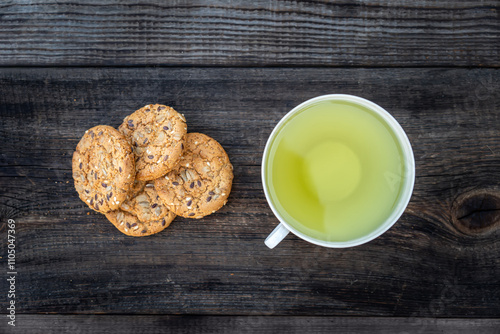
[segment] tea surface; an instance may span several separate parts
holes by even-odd
[[[404,169],[401,149],[387,124],[375,113],[365,108],[349,102],[331,101],[322,101],[305,108],[284,123],[280,131],[271,144],[267,169],[269,192],[272,201],[282,217],[296,229],[313,238],[326,241],[349,241],[368,235],[379,227],[390,214],[397,201],[401,188]]]

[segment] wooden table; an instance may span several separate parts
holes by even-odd
[[[499,333],[500,327],[500,1],[365,1],[328,3],[321,1],[119,1],[15,1],[0,3],[0,132],[2,145],[0,157],[1,240],[1,333],[154,333],[158,332],[269,333],[310,333],[330,331],[372,333]],[[326,249],[309,244],[291,235],[272,251],[262,243],[278,222],[266,203],[261,184],[260,167],[265,141],[278,120],[300,102],[329,92],[359,95],[382,105],[402,124],[414,148],[417,176],[413,197],[403,216],[386,234],[367,244],[349,249]],[[88,209],[72,187],[71,155],[85,130],[98,124],[119,125],[125,116],[141,106],[156,102],[171,105],[186,115],[190,132],[203,132],[217,139],[226,149],[234,166],[234,185],[227,207],[201,220],[177,218],[167,230],[151,237],[133,238],[119,233],[103,216]],[[8,221],[15,220],[15,268],[8,269]],[[9,300],[15,300],[16,328],[7,325]],[[10,271],[15,271],[15,298],[8,297]]]

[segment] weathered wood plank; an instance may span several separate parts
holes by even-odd
[[[437,1],[419,0],[335,2],[311,1],[192,1],[175,2],[156,0],[141,2],[126,0],[114,4],[95,0],[75,1],[36,1],[2,1],[0,8],[0,66],[45,65],[126,65],[268,66],[272,65],[305,66],[500,66],[500,5],[498,0],[472,1]]]
[[[500,317],[500,214],[498,177],[500,173],[500,77],[497,69],[333,69],[135,68],[93,69],[84,68],[35,69],[0,69],[0,134],[2,141],[0,160],[0,195],[2,206],[2,224],[7,217],[17,220],[18,312],[180,314],[232,314],[484,317]],[[267,137],[278,120],[295,105],[309,98],[326,93],[350,93],[370,99],[388,109],[407,131],[416,157],[417,179],[413,198],[406,212],[397,224],[381,237],[368,244],[349,249],[326,249],[314,246],[290,236],[274,250],[267,249],[262,241],[277,223],[265,201],[260,181],[261,156]],[[226,149],[234,166],[235,182],[228,204],[220,212],[200,220],[176,219],[168,230],[148,238],[133,238],[122,235],[102,216],[88,210],[74,191],[71,176],[71,154],[84,130],[98,124],[118,125],[123,117],[140,106],[156,101],[170,105],[186,114],[189,131],[201,131],[219,140]],[[7,282],[1,279],[0,291],[7,291]],[[7,249],[2,247],[0,255],[5,262]],[[4,225],[0,237],[6,238]]]
[[[12,332],[18,332],[22,330],[47,334],[58,333],[92,334],[107,333],[137,334],[146,333],[260,333],[264,334],[287,333],[330,333],[361,334],[365,333],[374,334],[381,333],[408,334],[413,333],[440,334],[451,333],[456,334],[476,332],[483,334],[497,334],[500,327],[500,319],[441,319],[419,318],[391,318],[327,317],[271,316],[176,316],[84,315],[29,315],[20,315],[16,322],[16,331],[12,328]]]

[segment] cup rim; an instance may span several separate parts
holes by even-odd
[[[375,239],[384,233],[394,225],[404,212],[409,202],[414,189],[415,177],[415,162],[412,148],[408,136],[397,120],[388,112],[383,108],[373,102],[361,97],[347,94],[328,94],[315,97],[305,101],[295,107],[286,114],[281,119],[276,125],[267,140],[262,157],[261,170],[261,177],[266,200],[273,213],[279,221],[282,224],[291,232],[301,239],[320,246],[331,248],[343,248],[352,247],[364,244]],[[305,106],[321,101],[332,100],[352,102],[363,106],[379,114],[391,129],[396,137],[401,148],[405,159],[405,176],[404,181],[406,185],[402,190],[402,193],[398,201],[397,207],[378,228],[366,235],[349,241],[325,241],[311,237],[297,230],[287,222],[279,213],[272,203],[267,187],[266,174],[266,162],[272,142],[279,132],[282,125],[289,119]]]

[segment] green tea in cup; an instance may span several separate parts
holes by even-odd
[[[343,247],[366,242],[381,234],[394,223],[394,212],[398,213],[396,221],[406,206],[413,187],[414,177],[414,163],[408,139],[399,125],[385,110],[366,100],[348,95],[328,95],[308,101],[293,110],[277,125],[266,146],[263,162],[263,180],[266,196],[274,212],[285,227],[306,240],[328,247]],[[392,222],[387,228],[388,221]]]

